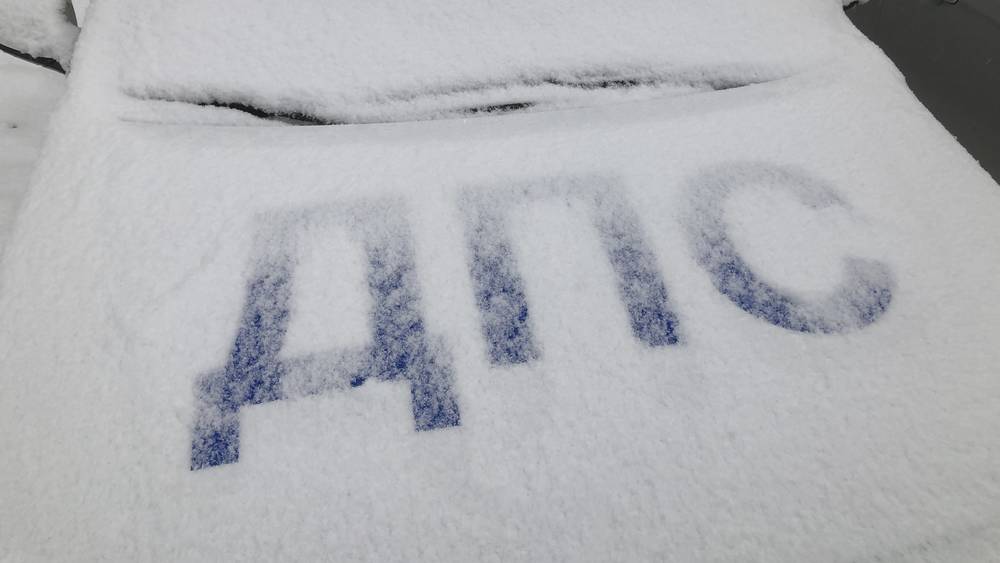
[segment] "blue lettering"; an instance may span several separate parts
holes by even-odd
[[[470,250],[470,273],[480,314],[482,332],[487,344],[489,359],[495,365],[507,365],[527,362],[540,356],[530,325],[530,310],[510,242],[506,218],[512,203],[517,199],[535,199],[546,196],[583,198],[591,204],[595,226],[616,277],[619,293],[628,314],[633,334],[640,341],[652,347],[678,344],[678,319],[670,306],[666,286],[658,269],[654,255],[645,239],[636,213],[618,194],[614,194],[600,179],[585,182],[567,179],[551,181],[556,185],[496,193],[481,197],[471,195],[465,200],[467,244]]]
[[[740,256],[728,234],[723,218],[723,203],[732,192],[747,185],[764,184],[784,187],[806,204],[817,209],[832,205],[845,205],[829,186],[799,172],[762,163],[738,163],[714,168],[702,174],[691,184],[692,212],[688,219],[688,235],[698,263],[708,271],[716,289],[744,311],[776,326],[793,331],[815,333],[843,333],[862,328],[876,321],[889,308],[894,282],[889,268],[881,262],[851,257],[845,259],[846,280],[831,294],[818,302],[808,302],[778,290],[760,278]]]
[[[294,269],[288,244],[271,242],[258,255],[258,264],[249,284],[242,318],[226,367],[201,377],[196,386],[197,412],[192,441],[191,469],[195,470],[239,461],[240,407],[362,385],[368,379],[387,381],[405,380],[410,384],[412,414],[418,432],[460,425],[459,408],[453,392],[453,372],[444,347],[428,335],[419,308],[419,298],[410,238],[400,217],[387,208],[377,217],[367,218],[355,225],[363,238],[368,261],[368,285],[374,304],[372,313],[373,345],[363,350],[340,350],[291,359],[279,358],[289,321],[289,298]]]

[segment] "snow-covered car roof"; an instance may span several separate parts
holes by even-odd
[[[0,282],[0,530],[0,560],[629,560],[730,561],[987,560],[997,552],[998,379],[999,188],[913,97],[892,65],[846,21],[839,2],[816,0],[586,3],[417,2],[408,4],[135,2],[102,0],[89,11],[64,100],[3,260]],[[304,128],[254,114],[334,124]],[[500,116],[474,109],[532,102]]]

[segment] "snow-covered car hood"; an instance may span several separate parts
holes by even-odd
[[[720,91],[500,116],[315,127],[282,126],[229,109],[143,98],[174,83],[211,97],[223,92],[209,82],[239,74],[194,68],[199,58],[170,37],[217,9],[201,3],[101,1],[89,15],[65,101],[4,259],[0,300],[0,496],[0,557],[15,560],[620,560],[737,561],[989,560],[997,547],[1000,401],[998,187],[909,93],[895,69],[826,2],[755,2],[754,7],[816,37],[770,38],[771,19],[728,2],[670,3],[680,22],[711,21],[742,36],[723,51],[747,53],[724,64],[785,58],[800,66],[782,78]],[[347,85],[339,98],[305,108],[315,115],[365,99]],[[671,38],[690,69],[704,63],[691,35]],[[303,18],[304,38],[284,33],[296,52],[318,34]],[[245,1],[255,23],[279,7]],[[241,87],[255,106],[276,98]],[[754,40],[787,46],[771,54]],[[650,14],[673,26],[665,8]],[[289,70],[289,82],[314,80]],[[218,50],[235,53],[229,37]]]

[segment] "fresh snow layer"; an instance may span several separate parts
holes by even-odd
[[[39,154],[49,116],[65,89],[65,79],[57,74],[22,61],[3,55],[0,59],[0,254],[4,246],[19,203],[28,185],[29,179]]]
[[[70,23],[63,11],[66,0],[0,0],[0,43],[37,58],[50,58],[58,61],[63,68],[68,68],[79,29]]]
[[[89,8],[90,4],[90,0],[72,0],[72,2],[78,23],[81,27],[84,25],[86,18],[86,14]]]
[[[245,103],[272,112],[301,113],[326,122],[365,122],[428,118],[480,110],[503,103],[532,106],[536,109],[593,104],[594,100],[617,101],[736,86],[778,78],[834,56],[843,32],[839,4],[825,0],[770,0],[766,3],[702,0],[698,2],[635,0],[623,2],[443,0],[347,2],[298,2],[280,6],[256,0],[199,3],[152,0],[135,10],[127,30],[119,38],[120,87],[133,98],[197,102]]]
[[[588,107],[461,119],[315,127],[288,127],[241,111],[137,97],[168,88],[207,99],[229,88],[283,112],[369,107],[354,79],[378,92],[395,87],[420,93],[423,79],[385,53],[424,55],[432,38],[396,36],[370,21],[403,28],[384,7],[338,7],[371,36],[338,33],[329,2],[239,2],[225,23],[209,2],[101,0],[88,15],[70,85],[2,264],[0,300],[0,560],[297,561],[990,561],[1000,559],[1000,381],[999,188],[916,100],[885,57],[850,26],[836,2],[667,2],[673,11],[629,2],[620,12],[648,8],[640,19],[595,7],[594,18],[630,52],[597,53],[614,42],[599,35],[539,54],[482,49],[480,64],[462,43],[420,63],[433,86],[469,75],[500,80],[529,60],[552,72],[575,72],[595,59],[616,69],[613,56],[705,72],[746,64],[783,78],[721,91],[582,104]],[[358,41],[385,54],[385,75],[350,64]],[[496,29],[481,28],[483,45],[518,44],[514,25],[498,17]],[[447,13],[404,11],[420,25],[441,27]],[[333,58],[327,73],[299,53],[306,46]]]

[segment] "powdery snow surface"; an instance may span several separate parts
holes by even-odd
[[[516,0],[509,2],[446,0],[406,2],[376,1],[359,4],[306,2],[284,7],[256,0],[221,3],[148,2],[120,37],[121,89],[134,98],[195,102],[245,103],[273,112],[301,114],[322,122],[370,122],[460,114],[506,104],[537,109],[592,104],[595,98],[615,101],[732,87],[777,78],[834,55],[837,28],[826,25],[841,6],[827,0],[770,0],[764,9],[755,3],[709,0],[693,3],[641,1],[618,3]],[[240,13],[243,25],[233,25],[233,13]],[[608,88],[625,84],[633,88]]]
[[[29,179],[39,153],[50,114],[65,89],[65,78],[53,72],[4,55],[0,60],[0,252],[4,246],[19,203],[28,185]]]
[[[558,13],[530,7],[401,7],[416,25],[483,37],[447,47],[406,28],[386,7],[343,8],[359,26],[357,35],[319,32],[336,21],[329,2],[241,3],[241,24],[202,2],[101,0],[88,15],[67,97],[9,246],[0,281],[0,447],[1,559],[24,560],[865,561],[991,561],[1000,557],[1000,438],[998,247],[1000,189],[914,99],[891,64],[849,24],[835,1],[771,0],[744,8],[721,2],[632,3],[569,20],[565,37],[513,25],[522,8],[557,30]],[[588,89],[551,83],[555,110],[419,121],[462,113],[432,100],[440,84],[502,83],[516,76],[583,76],[582,71],[670,67],[717,79],[721,69],[758,69],[744,87],[663,89],[638,79]],[[206,101],[226,93],[280,112],[409,119],[393,123],[294,127],[236,110],[144,97],[168,91]],[[368,92],[411,92],[419,108],[395,114]],[[343,56],[371,46],[384,75]],[[299,52],[308,45],[327,59],[323,66]]]
[[[86,18],[86,14],[89,8],[90,4],[90,0],[72,0],[72,2],[77,19],[78,23],[82,26],[85,22]]]
[[[37,58],[49,58],[58,61],[63,68],[68,68],[79,29],[71,24],[63,12],[66,0],[0,0],[0,37],[5,45]]]

